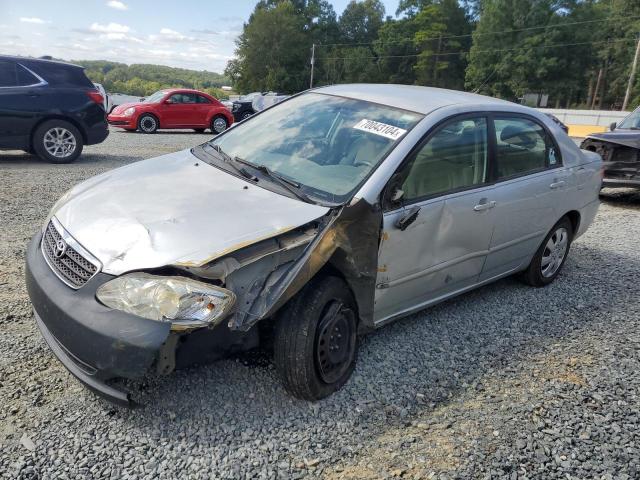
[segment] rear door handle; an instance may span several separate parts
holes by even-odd
[[[482,199],[479,204],[476,205],[472,208],[477,212],[487,210],[495,207],[497,203],[496,201],[486,201],[486,199]]]
[[[552,189],[556,189],[561,187],[565,185],[565,181],[563,180],[559,180],[561,181],[556,181],[550,184],[549,187]]]

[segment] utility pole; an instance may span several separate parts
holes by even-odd
[[[315,43],[313,43],[312,46],[312,50],[310,64],[311,64],[310,81],[310,88],[313,88],[314,73],[315,55]]]
[[[634,83],[636,70],[637,68],[638,59],[640,55],[640,35],[638,35],[638,39],[637,46],[631,69],[630,75],[622,107],[622,111],[626,110],[628,103],[630,99],[631,91]]]
[[[596,102],[600,88],[600,87],[602,80],[603,70],[602,66],[599,70],[599,71],[593,95],[592,100],[590,107],[591,110],[595,109]]]

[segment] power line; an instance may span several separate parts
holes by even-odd
[[[584,42],[544,45],[527,47],[525,46],[517,47],[506,49],[497,49],[477,50],[473,53],[495,53],[519,50],[527,48],[548,48],[587,45],[609,44],[636,41],[634,38],[628,38],[624,39],[611,40],[591,42]],[[427,58],[435,56],[439,57],[466,54],[472,51],[464,51],[452,52],[436,53],[428,55],[424,55],[420,53],[416,54],[398,55],[390,55],[358,57],[322,57],[321,60],[342,60],[358,58],[374,59],[391,58],[407,58],[420,57]]]
[[[443,39],[441,40],[456,38],[465,38],[474,36],[484,36],[535,30],[550,28],[552,27],[557,28],[578,25],[603,22],[617,20],[633,20],[640,19],[640,15],[633,17],[611,17],[595,20],[569,22],[553,25],[549,24],[542,26],[526,27],[518,29],[498,31],[488,32],[477,32],[469,34],[432,37],[428,37],[420,41]],[[316,44],[316,48],[320,47],[341,46],[361,46],[376,45],[378,42],[369,42],[365,43],[343,43],[321,44]],[[406,39],[397,41],[381,42],[381,45],[401,44],[416,41],[413,39]]]

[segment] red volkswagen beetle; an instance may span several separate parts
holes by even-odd
[[[144,133],[153,133],[159,129],[182,129],[189,128],[201,133],[210,128],[213,133],[217,134],[223,132],[233,123],[234,119],[230,111],[215,98],[203,92],[189,89],[165,89],[154,93],[139,103],[128,103],[115,107],[107,118],[110,125],[130,131],[139,130]]]

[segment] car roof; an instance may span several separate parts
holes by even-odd
[[[427,114],[439,108],[452,105],[465,104],[481,105],[486,103],[488,106],[498,104],[503,105],[507,104],[514,105],[513,103],[477,94],[460,91],[412,85],[386,84],[341,84],[325,87],[321,87],[311,91],[320,93],[334,95],[386,105],[423,114]]]
[[[59,65],[76,68],[85,69],[82,66],[63,61],[50,59],[39,58],[19,56],[5,55],[0,54],[0,60],[5,60],[14,61],[20,63],[35,63],[50,64]]]
[[[179,92],[190,93],[195,93],[202,94],[210,96],[210,95],[205,92],[193,89],[185,88],[168,88],[164,89],[160,89],[160,91],[167,93],[166,94]]]

